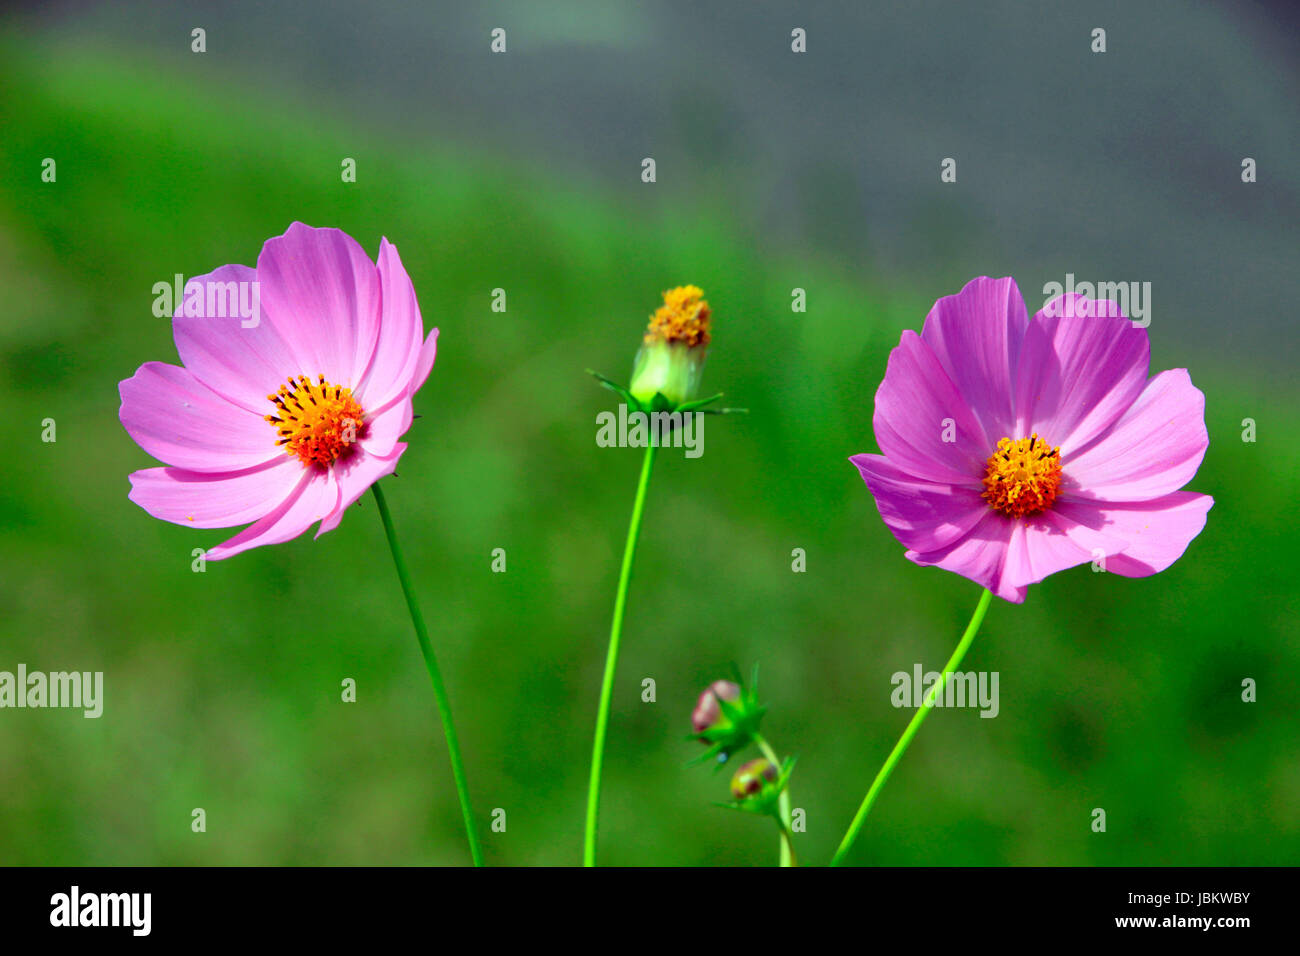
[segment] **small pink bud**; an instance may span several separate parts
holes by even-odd
[[[719,680],[713,683],[700,695],[691,717],[693,729],[697,733],[702,733],[718,723],[722,717],[718,699],[734,701],[740,697],[741,688],[731,681]]]

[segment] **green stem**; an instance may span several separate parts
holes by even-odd
[[[467,837],[474,865],[482,867],[482,856],[469,799],[468,786],[447,693],[415,594],[407,567],[384,494],[377,482],[371,486],[375,498],[410,614],[431,681],[448,748],[451,767],[460,802]]]
[[[875,778],[831,862],[831,867],[840,865],[855,841],[876,798],[903,755],[942,691],[949,674],[957,668],[974,639],[982,623],[993,596],[986,588],[980,599],[965,632],[934,687],[927,693],[920,709],[916,712]]]
[[[648,486],[657,446],[652,442],[647,447],[632,512],[618,585],[595,730],[585,826],[583,860],[584,866],[595,866],[596,845],[603,757],[607,728],[611,706],[614,677],[618,657],[623,617]]]
[[[784,867],[797,866],[793,845],[791,827],[791,814],[789,790],[788,786],[779,794],[778,805],[780,816],[778,822],[780,826],[782,839],[779,854],[779,866]],[[779,773],[782,765],[776,753],[761,735],[755,734],[754,739],[766,758]]]

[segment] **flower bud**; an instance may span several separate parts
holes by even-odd
[[[766,708],[759,703],[753,682],[749,688],[737,682],[719,680],[712,683],[700,696],[691,717],[693,730],[692,736],[709,747],[696,763],[716,759],[720,765],[752,742],[759,729]],[[754,681],[758,675],[755,669]]]
[[[642,345],[637,355],[628,392],[647,408],[653,407],[656,395],[662,395],[669,409],[674,409],[696,397],[710,340],[711,311],[701,289],[695,286],[684,286],[663,292],[664,303],[651,317]]]
[[[718,680],[709,686],[700,696],[691,716],[692,725],[696,733],[699,734],[716,726],[724,721],[731,722],[722,713],[718,700],[735,701],[741,696],[741,688],[734,681]]]
[[[766,758],[755,758],[742,765],[733,776],[731,783],[731,795],[739,801],[761,793],[766,783],[774,783],[778,778],[778,768]]]

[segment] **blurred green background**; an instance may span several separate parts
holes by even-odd
[[[701,284],[717,317],[705,383],[751,414],[707,421],[704,457],[659,456],[634,578],[607,753],[600,853],[604,864],[772,864],[776,832],[764,821],[718,809],[728,778],[686,764],[699,747],[683,739],[696,694],[731,665],[760,664],[768,739],[800,758],[791,790],[808,823],[797,844],[803,862],[827,862],[875,772],[912,713],[889,706],[892,672],[942,666],[980,593],[969,581],[907,563],[846,456],[873,449],[872,396],[901,329],[919,327],[932,300],[959,287],[773,246],[734,224],[725,191],[608,187],[501,150],[362,119],[289,91],[272,95],[222,68],[13,31],[0,35],[0,390],[8,464],[0,490],[0,669],[104,671],[105,716],[46,710],[0,711],[0,864],[463,864],[468,858],[432,699],[372,501],[366,496],[334,533],[253,551],[193,574],[190,551],[228,536],[156,522],[127,500],[127,473],[153,464],[119,426],[117,384],[147,360],[177,361],[168,320],[151,316],[153,283],[255,259],[263,241],[295,221],[343,227],[374,255],[382,234],[398,245],[440,349],[397,478],[384,480],[452,695],[490,864],[578,863],[592,727],[618,566],[640,452],[596,447],[595,415],[613,404],[583,369],[625,379],[646,317],[670,285]],[[1023,607],[996,602],[964,666],[1001,673],[1001,715],[986,721],[974,710],[934,712],[876,806],[852,859],[867,865],[1284,865],[1300,859],[1295,527],[1300,438],[1294,382],[1180,334],[1173,316],[1152,325],[1153,370],[1185,364],[1206,394],[1211,447],[1192,488],[1217,498],[1206,529],[1171,570],[1142,581],[1072,569],[1033,588]],[[358,182],[339,181],[343,156],[357,159]],[[808,313],[790,312],[793,287],[807,289]],[[57,183],[40,181],[43,157],[57,158]],[[491,551],[506,549],[508,573],[490,573]],[[357,703],[340,702],[340,681],[357,680]],[[190,832],[192,808],[206,809],[207,833]],[[791,573],[791,549],[806,549],[807,573]],[[42,419],[57,420],[57,443],[40,442]],[[1258,682],[1258,703],[1240,701],[1242,679]],[[1107,833],[1090,831],[1093,807],[1107,810]],[[490,311],[495,287],[507,290],[508,311]],[[1258,442],[1241,442],[1246,417],[1258,422]],[[487,828],[495,807],[506,811],[505,833]],[[641,702],[642,679],[656,680],[657,701]],[[1021,279],[1032,310],[1038,281]]]

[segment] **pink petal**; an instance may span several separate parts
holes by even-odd
[[[129,498],[155,518],[179,524],[202,528],[231,527],[254,521],[268,514],[293,492],[302,475],[302,465],[287,456],[281,456],[276,460],[258,467],[230,473],[201,473],[173,467],[155,468],[134,472],[129,476],[132,486]]]
[[[365,431],[360,443],[368,454],[383,457],[390,455],[398,440],[410,427],[413,417],[413,408],[410,399],[405,398],[374,417],[368,417]]]
[[[999,437],[1010,436],[1015,426],[1013,403],[1016,361],[1029,320],[1024,300],[1013,279],[980,277],[969,282],[958,294],[939,298],[928,315],[921,335],[982,425],[986,436],[996,443]]]
[[[883,456],[864,454],[849,458],[859,470],[874,498],[882,518],[898,540],[907,548],[921,552],[943,548],[968,532],[989,509],[977,489],[922,481],[900,470]]]
[[[1026,587],[1060,571],[1117,554],[1125,548],[1126,543],[1123,539],[1081,524],[1055,511],[1046,511],[1039,515],[1020,519],[1015,524],[1005,560],[1004,579],[1013,586]]]
[[[258,546],[281,543],[302,534],[310,525],[331,515],[339,503],[339,487],[332,470],[322,470],[315,468],[303,468],[298,465],[299,480],[288,496],[266,515],[233,537],[209,550],[206,556],[208,560],[220,560]]]
[[[876,394],[873,427],[883,454],[898,468],[918,478],[934,482],[965,486],[979,486],[992,447],[978,421],[930,348],[915,333],[907,329],[890,355],[885,376]],[[943,441],[946,433],[956,440]]]
[[[237,315],[186,315],[183,301],[177,308],[171,329],[182,364],[201,382],[219,395],[259,415],[269,414],[275,408],[266,397],[291,375],[308,374],[303,361],[268,320],[264,302],[256,326],[244,328],[245,319]],[[247,283],[257,282],[257,274],[246,266],[223,266],[186,283],[185,288],[217,289],[230,282]]]
[[[1149,343],[1146,331],[1120,316],[1114,303],[1089,299],[1073,294],[1052,299],[1033,319],[1024,339],[1017,367],[1015,402],[1017,423],[1015,439],[1035,432],[1061,450],[1063,456],[1082,448],[1115,422],[1142,392],[1149,372]]]
[[[1056,508],[1065,517],[1124,541],[1126,545],[1122,553],[1107,559],[1106,570],[1128,577],[1143,577],[1163,571],[1179,558],[1205,525],[1208,511],[1214,503],[1210,496],[1179,491],[1155,500],[1127,503],[1108,503],[1058,500]]]
[[[379,328],[381,296],[376,268],[360,245],[343,231],[333,228],[314,228],[295,221],[283,235],[266,241],[259,256],[257,268],[265,321],[270,323],[306,365],[298,371],[313,379],[322,374],[332,384],[355,389],[372,354]]]
[[[379,479],[393,473],[399,460],[408,445],[399,442],[394,445],[390,454],[382,457],[362,451],[335,465],[335,470],[340,490],[339,504],[334,512],[323,520],[315,537],[335,529],[341,521],[345,511]]]
[[[1204,417],[1205,395],[1193,385],[1186,369],[1171,369],[1156,375],[1147,385],[1139,397],[1107,433],[1081,453],[1063,457],[1064,497],[1110,501],[1139,501],[1163,497],[1187,484],[1199,469],[1209,443]]]
[[[382,294],[383,309],[382,320],[372,358],[357,390],[360,400],[369,413],[378,414],[403,395],[412,392],[412,380],[422,361],[423,324],[412,283],[394,246],[383,238],[378,257],[378,271]]]
[[[273,427],[254,413],[223,398],[200,383],[187,369],[158,362],[142,364],[133,377],[120,383],[121,406],[119,416],[127,432],[147,453],[168,464],[193,471],[218,472],[237,471],[286,456],[276,445]]]
[[[1015,585],[1004,576],[1004,566],[1016,523],[989,510],[969,533],[946,547],[930,552],[906,551],[906,557],[919,565],[941,567],[972,580],[1006,600],[1015,603],[1023,603],[1027,588]]]

